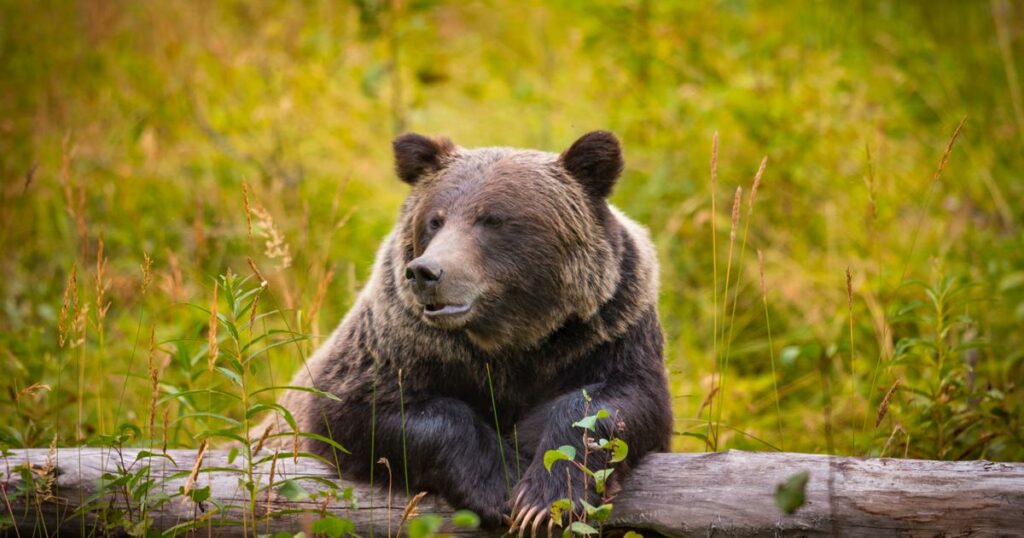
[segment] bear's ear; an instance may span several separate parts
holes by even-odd
[[[456,146],[448,139],[443,137],[434,139],[415,133],[406,133],[395,138],[392,143],[395,159],[396,172],[401,180],[413,186],[424,173],[436,171],[442,168],[444,158],[454,152]]]
[[[571,147],[561,154],[560,161],[564,167],[584,188],[588,194],[600,198],[606,198],[611,192],[617,179],[623,170],[624,164],[620,143],[615,135],[607,131],[595,131],[584,135],[573,143]]]

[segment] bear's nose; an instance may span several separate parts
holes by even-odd
[[[405,275],[408,280],[415,280],[416,287],[422,291],[437,284],[443,274],[443,270],[437,262],[418,258],[407,265]]]

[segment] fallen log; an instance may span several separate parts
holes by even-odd
[[[920,535],[1015,535],[1024,532],[1024,463],[962,462],[853,458],[802,454],[730,451],[718,453],[649,454],[624,484],[604,529],[631,529],[647,535],[686,536],[721,534],[735,536],[837,534],[845,536]],[[230,462],[227,450],[208,450],[197,466],[197,451],[171,450],[164,455],[137,449],[68,448],[51,452],[45,449],[12,450],[0,461],[0,515],[11,519],[16,529],[0,530],[0,534],[31,536],[73,531],[98,534],[148,526],[153,529],[231,535],[305,531],[312,536],[315,522],[327,513],[352,522],[354,532],[362,536],[394,536],[407,531],[410,520],[402,521],[409,501],[396,483],[389,488],[385,472],[375,487],[339,479],[336,472],[320,462],[286,456],[264,458],[246,470],[239,456]],[[776,486],[801,470],[809,472],[804,505],[788,516],[774,504]],[[433,494],[420,499],[414,512],[439,514],[446,523],[441,531],[454,535],[499,535],[452,525],[453,510]]]

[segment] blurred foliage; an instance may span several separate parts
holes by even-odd
[[[612,201],[651,229],[662,263],[661,309],[676,411],[677,450],[739,448],[938,458],[1024,459],[1024,237],[1021,73],[1024,69],[1024,6],[1007,2],[656,2],[647,0],[543,3],[405,1],[299,2],[0,1],[0,307],[0,442],[11,445],[75,444],[115,433],[124,422],[160,433],[163,409],[171,445],[193,446],[213,427],[205,413],[241,413],[240,404],[209,389],[232,391],[231,381],[207,369],[209,312],[219,274],[251,274],[250,257],[268,283],[258,322],[272,346],[252,368],[256,385],[284,384],[324,334],[340,320],[370,269],[375,247],[391,227],[406,188],[393,178],[389,139],[402,130],[447,135],[465,146],[508,145],[560,151],[586,130],[610,128],[624,140],[628,166]],[[749,183],[763,155],[768,163],[752,214],[743,206],[741,227],[752,218],[746,250],[736,241],[729,291],[725,288],[732,191]],[[713,133],[719,135],[717,213],[711,214],[710,150]],[[935,175],[955,127],[968,118],[941,174]],[[767,309],[763,308],[756,250],[763,251]],[[147,429],[154,382],[159,391],[154,428]],[[717,233],[718,277],[713,279],[712,230]]]

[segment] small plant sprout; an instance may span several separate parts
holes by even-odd
[[[565,461],[579,469],[583,474],[584,480],[583,487],[584,497],[577,499],[564,498],[554,501],[550,507],[550,523],[560,525],[566,522],[562,536],[602,534],[603,523],[611,516],[613,506],[610,501],[615,494],[609,490],[609,479],[614,471],[614,465],[625,460],[628,455],[628,446],[625,441],[613,435],[611,439],[602,438],[594,439],[599,421],[614,418],[607,410],[602,409],[593,414],[585,416],[571,425],[582,430],[582,455],[572,446],[566,445],[544,452],[543,463],[549,474],[557,461]],[[592,453],[601,453],[604,457],[605,467],[593,471],[588,465]],[[586,492],[590,490],[590,480],[593,480],[593,489],[600,497],[600,503],[596,506],[586,501]],[[583,394],[588,406],[592,400],[584,389]],[[596,529],[591,523],[598,524]]]
[[[776,504],[785,514],[790,515],[806,503],[806,487],[810,477],[810,473],[805,470],[792,475],[783,482],[777,485],[775,493],[775,500]]]

